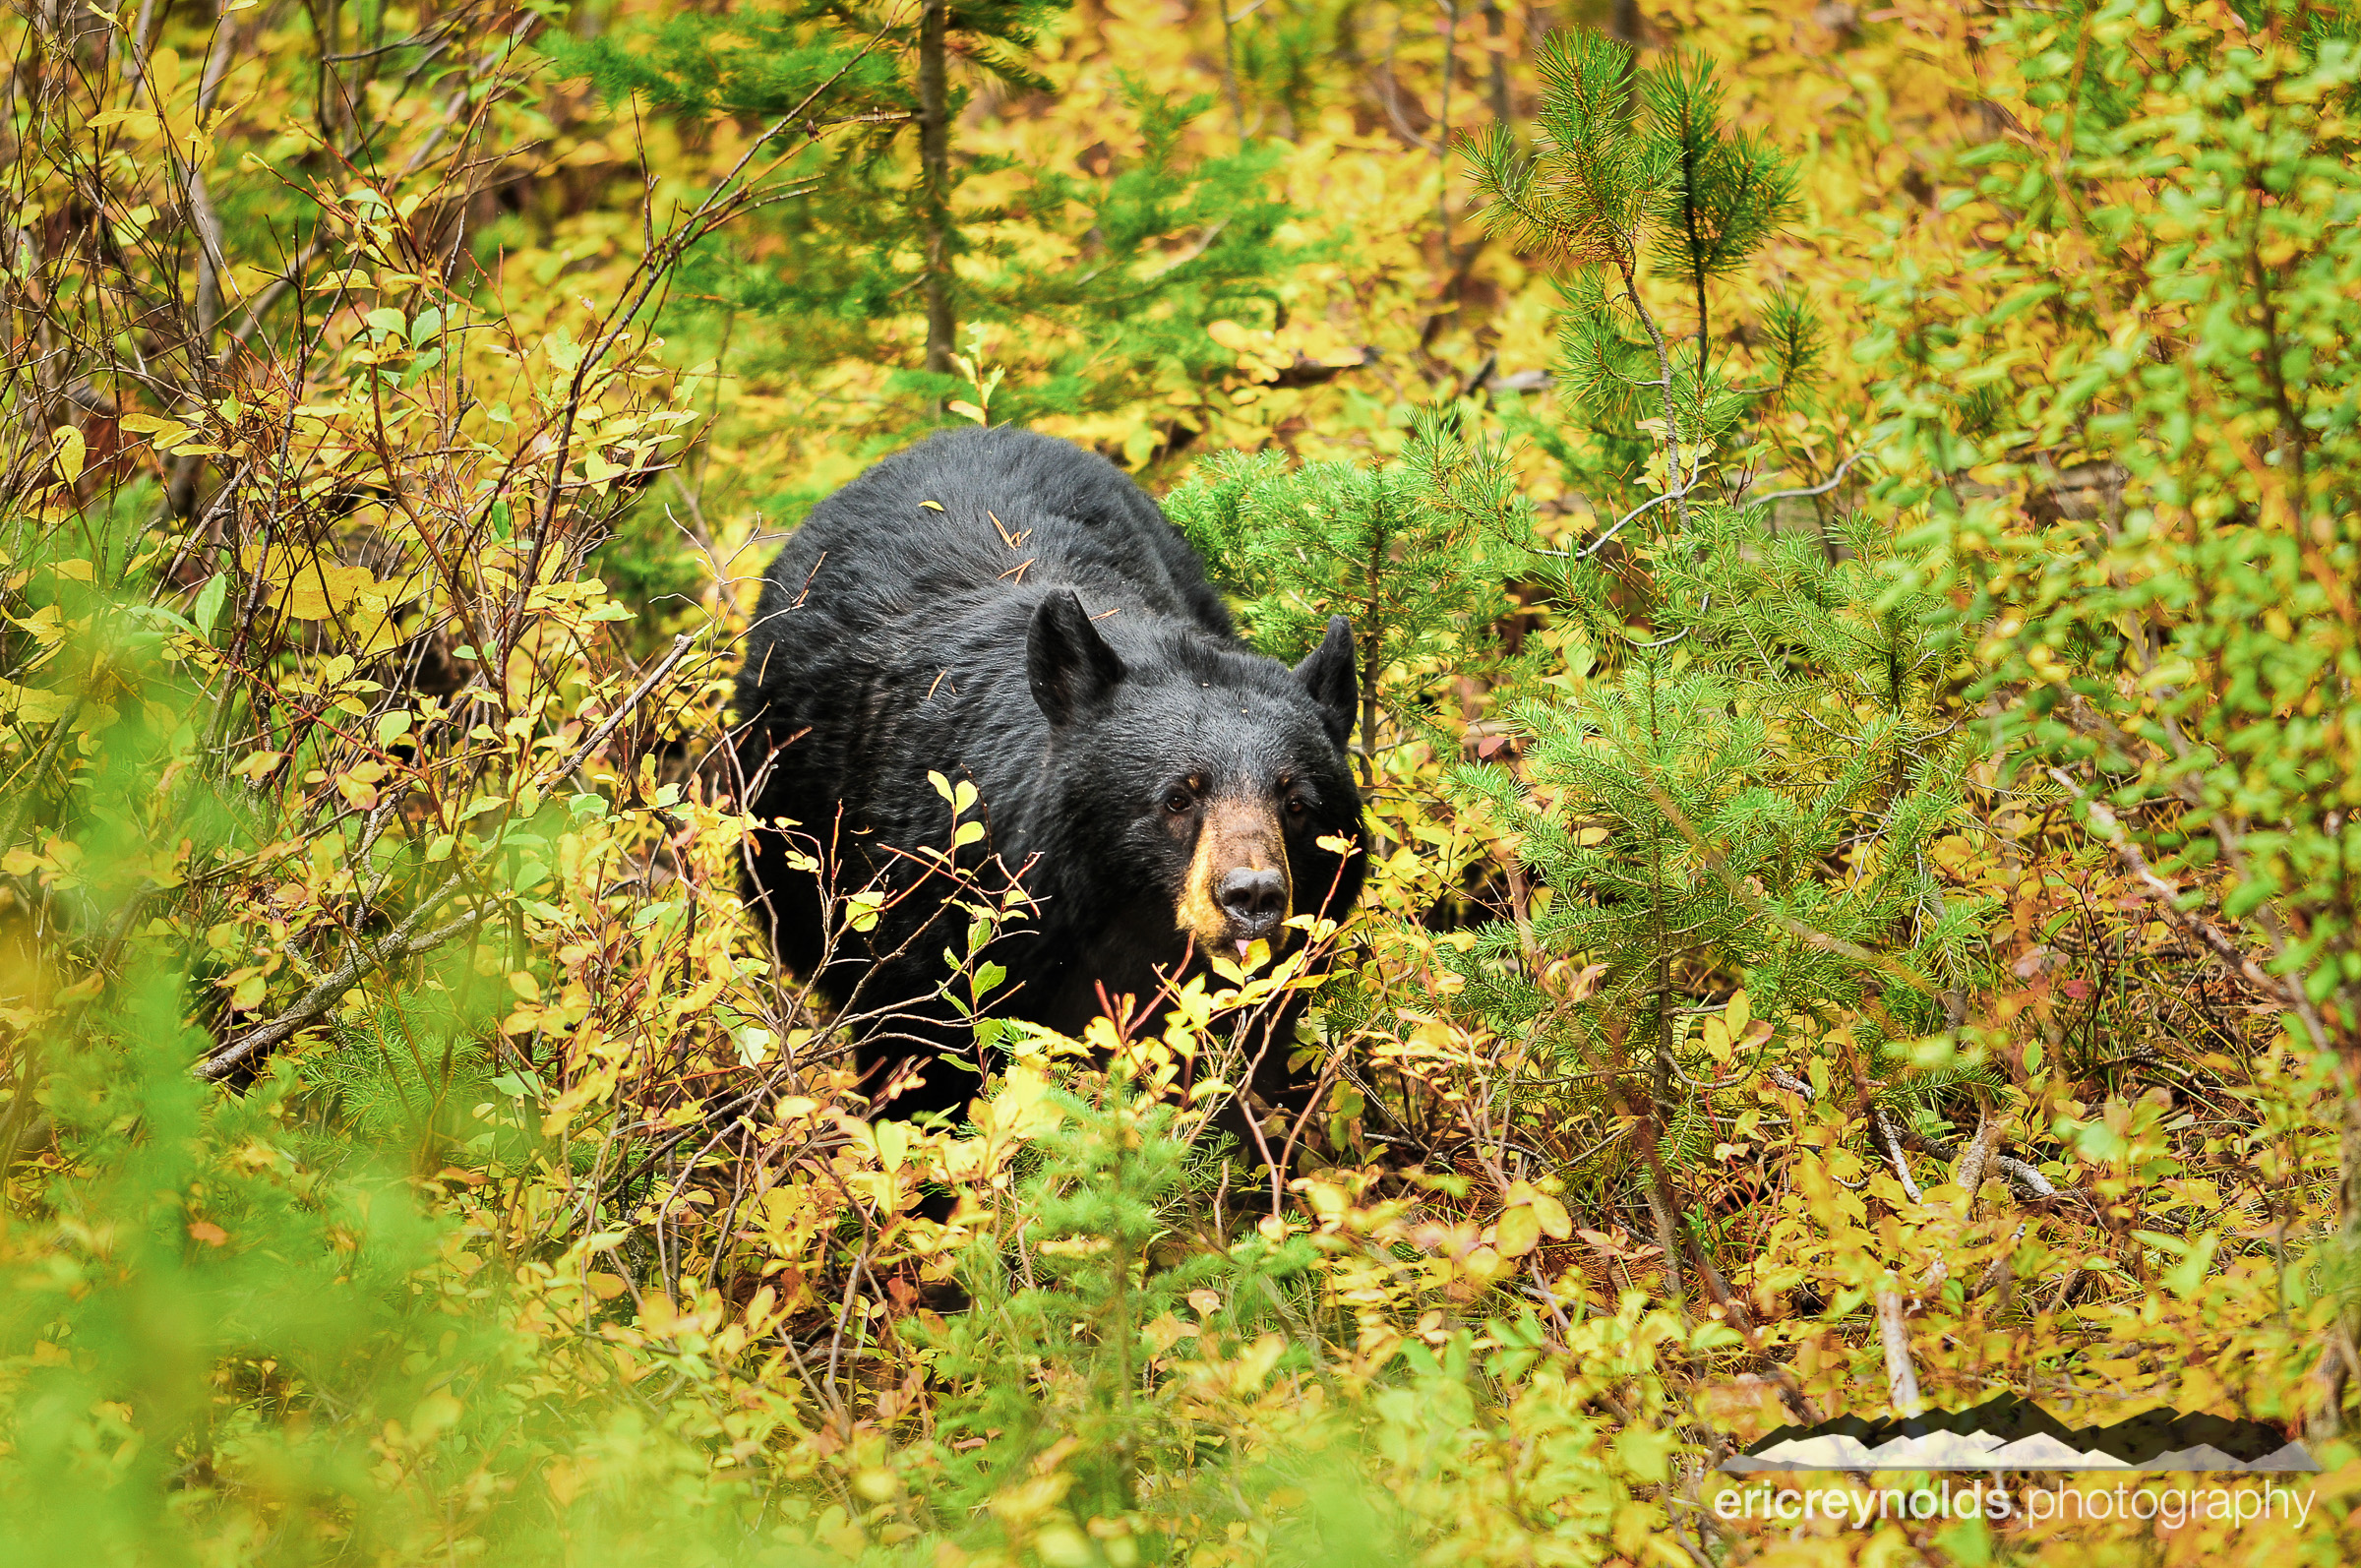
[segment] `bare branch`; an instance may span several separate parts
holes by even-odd
[[[345,993],[365,977],[390,964],[432,949],[478,923],[483,916],[471,911],[431,930],[418,930],[430,912],[458,887],[462,874],[454,870],[382,943],[356,937],[342,961],[272,1019],[210,1053],[195,1069],[199,1078],[216,1082],[248,1060],[288,1038],[326,1012]]]

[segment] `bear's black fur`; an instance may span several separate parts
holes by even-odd
[[[1358,699],[1351,626],[1338,616],[1321,646],[1295,670],[1242,648],[1193,551],[1144,492],[1107,460],[1061,441],[1001,427],[939,434],[881,462],[818,506],[768,569],[736,695],[742,766],[756,785],[749,896],[788,967],[819,984],[861,1020],[864,1088],[876,1095],[905,1059],[931,1063],[921,1084],[891,1099],[894,1114],[959,1109],[979,1088],[975,1075],[935,1059],[945,1051],[972,1059],[973,1028],[939,998],[947,948],[965,949],[967,917],[945,906],[952,882],[906,852],[948,844],[952,812],[928,775],[974,782],[988,839],[959,853],[962,868],[1019,878],[1036,909],[990,949],[1008,974],[996,1009],[1077,1035],[1108,995],[1153,995],[1156,973],[1214,943],[1286,942],[1288,913],[1343,914],[1360,892],[1363,857],[1320,848],[1321,835],[1361,842],[1361,810],[1344,750]],[[872,930],[825,952],[820,883],[796,855],[828,867],[839,898],[876,884],[891,898]],[[1284,1084],[1284,1038],[1265,1051],[1251,1086],[1267,1096]]]

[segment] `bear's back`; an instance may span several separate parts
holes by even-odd
[[[791,614],[802,637],[871,634],[892,622],[1003,595],[1032,598],[1045,586],[1071,586],[1091,605],[1124,604],[1178,619],[1225,640],[1234,638],[1232,623],[1194,552],[1145,492],[1106,458],[1063,441],[1009,427],[943,432],[885,459],[818,505],[784,547],[766,574],[761,615]]]

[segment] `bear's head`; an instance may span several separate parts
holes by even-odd
[[[1345,617],[1332,618],[1322,644],[1293,670],[1176,624],[1115,615],[1094,622],[1070,590],[1046,593],[1030,621],[1027,670],[1032,693],[1049,722],[1063,815],[1099,888],[1116,888],[1120,907],[1101,909],[1111,935],[1161,932],[1170,954],[1243,950],[1260,938],[1276,953],[1295,937],[1289,917],[1310,913],[1341,919],[1358,895],[1362,875],[1361,807],[1345,749],[1359,705],[1353,631]],[[1346,854],[1320,844],[1322,837],[1353,846]]]

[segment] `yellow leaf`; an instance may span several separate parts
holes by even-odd
[[[944,513],[946,509],[937,502],[931,501],[923,501],[918,505],[923,509],[930,510],[939,513]]]
[[[1323,1220],[1342,1216],[1350,1206],[1349,1196],[1343,1188],[1332,1183],[1306,1179],[1302,1185],[1306,1201]]]
[[[455,1423],[463,1413],[463,1407],[457,1399],[446,1391],[439,1390],[423,1398],[413,1413],[410,1427],[413,1437],[423,1439],[438,1433]]]
[[[76,482],[84,470],[87,453],[86,442],[80,430],[72,426],[60,426],[51,432],[55,449],[54,462],[64,481],[69,485]]]
[[[1072,1483],[1072,1477],[1060,1471],[1054,1471],[1018,1484],[1004,1488],[990,1499],[988,1506],[994,1516],[1008,1525],[1021,1525],[1039,1517],[1059,1502]]]
[[[1536,1195],[1531,1205],[1542,1230],[1555,1239],[1569,1239],[1573,1234],[1569,1214],[1558,1199],[1544,1195]]]
[[[71,694],[47,690],[17,687],[0,681],[0,713],[9,714],[16,722],[28,724],[47,724],[56,722],[72,711],[76,701]]]
[[[415,590],[415,576],[379,582],[365,568],[341,566],[317,555],[291,560],[285,553],[273,552],[259,573],[275,589],[274,602],[292,620],[336,621],[355,637],[354,655],[365,658],[400,639],[398,629],[392,623],[392,609]],[[250,572],[258,570],[251,558],[245,564]]]
[[[1048,1100],[1049,1080],[1040,1068],[1020,1062],[1011,1065],[996,1098],[978,1108],[978,1123],[989,1133],[1021,1140],[1029,1139],[1057,1124],[1061,1115],[1056,1105]]]
[[[1680,1439],[1678,1433],[1637,1425],[1623,1428],[1612,1441],[1615,1454],[1631,1478],[1642,1482],[1662,1482],[1668,1475],[1668,1453]]]
[[[905,1162],[909,1146],[910,1128],[906,1122],[895,1120],[884,1120],[875,1124],[873,1130],[880,1167],[889,1173],[898,1171]]]
[[[1090,1568],[1102,1560],[1098,1552],[1081,1533],[1062,1520],[1055,1520],[1038,1531],[1032,1540],[1033,1550],[1049,1568]]]
[[[963,400],[952,400],[944,404],[946,411],[970,420],[980,425],[988,424],[988,416],[984,410],[971,402]]]
[[[1503,1257],[1520,1257],[1534,1249],[1539,1243],[1542,1228],[1534,1207],[1529,1204],[1521,1204],[1505,1211],[1497,1224],[1494,1246]]]
[[[93,117],[88,124],[91,131],[120,125],[134,141],[154,138],[158,130],[158,121],[154,115],[133,110],[110,110]]]
[[[1168,1310],[1142,1327],[1141,1333],[1154,1355],[1166,1355],[1182,1338],[1196,1335],[1199,1331],[1196,1325],[1183,1323]]]
[[[8,616],[9,620],[30,633],[36,643],[45,648],[61,642],[66,632],[61,611],[56,604],[44,605],[30,617]]]

